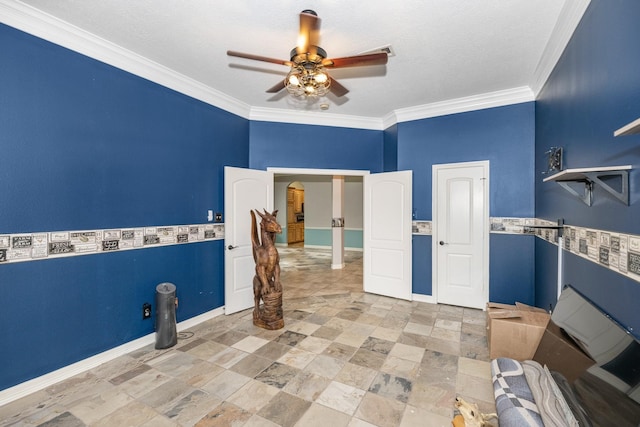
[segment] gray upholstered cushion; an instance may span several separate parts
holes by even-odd
[[[517,361],[509,358],[500,358],[492,360],[491,365],[493,380],[494,394],[499,421],[500,426],[537,427],[544,427],[544,425],[530,388],[529,387],[522,365]]]

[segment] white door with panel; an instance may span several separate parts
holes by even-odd
[[[412,300],[412,171],[395,172],[365,175],[363,180],[364,218],[364,260],[363,285],[364,291],[406,300]]]
[[[274,181],[272,172],[230,167],[225,167],[224,177],[225,233],[225,314],[231,314],[252,307],[254,303],[253,282],[255,271],[255,263],[253,258],[251,236],[251,223],[250,210],[255,209],[267,209],[270,213],[273,209],[274,191]]]
[[[433,253],[433,289],[437,302],[459,306],[478,308],[484,308],[488,300],[489,266],[488,262],[489,240],[489,161],[438,165],[433,166]]]

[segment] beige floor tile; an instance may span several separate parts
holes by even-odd
[[[458,371],[459,373],[476,377],[491,381],[492,377],[491,372],[491,367],[490,362],[463,357],[459,357],[458,362]]]
[[[434,325],[435,327],[453,331],[460,332],[462,323],[461,321],[454,321],[446,319],[436,319]]]
[[[389,355],[380,369],[383,372],[406,378],[413,379],[417,374],[419,370],[419,363]]]
[[[249,336],[234,344],[230,347],[249,353],[252,353],[269,342],[268,340],[261,338],[253,336]]]
[[[407,405],[401,422],[399,427],[451,427],[452,418],[428,411],[427,410],[409,405]]]
[[[0,408],[0,425],[36,426],[49,421],[58,425],[129,425],[146,427],[236,425],[246,427],[281,427],[327,425],[333,427],[450,426],[455,395],[459,394],[478,405],[484,413],[495,411],[488,359],[485,312],[479,310],[408,301],[364,293],[362,287],[362,252],[346,251],[344,270],[331,270],[331,251],[313,249],[291,250],[284,248],[281,253],[282,279],[285,289],[284,301],[285,327],[279,330],[267,330],[254,326],[252,308],[206,321],[184,332],[174,348],[158,350],[151,344]]]
[[[492,383],[485,379],[474,376],[459,373],[457,377],[456,389],[462,396],[466,396],[470,401],[477,400],[488,402],[494,400],[494,393]]]
[[[294,367],[298,369],[302,369],[306,367],[317,355],[316,354],[297,347],[292,348],[286,353],[277,360],[280,363],[288,365]]]
[[[202,386],[201,389],[224,400],[226,399],[252,379],[242,375],[228,370],[221,373],[208,383]]]
[[[388,355],[415,362],[419,362],[422,360],[425,349],[400,343],[395,343]]]
[[[434,327],[431,332],[431,337],[443,340],[456,342],[460,343],[460,332],[447,329],[440,328],[438,327]]]
[[[240,360],[248,355],[248,353],[230,347],[207,359],[211,362],[223,368],[227,369],[239,362]]]
[[[429,336],[431,335],[432,327],[427,325],[410,322],[408,323],[407,323],[403,330],[407,333],[415,334],[420,335]]]
[[[196,427],[214,427],[223,426],[242,425],[251,418],[252,414],[228,402],[223,402],[211,411],[195,424]]]
[[[401,331],[397,329],[386,328],[382,327],[378,327],[370,333],[370,336],[386,340],[396,342],[401,333]]]
[[[315,402],[350,415],[353,415],[365,394],[365,391],[333,380]]]
[[[404,414],[405,404],[400,402],[382,397],[372,393],[367,393],[362,400],[355,414],[356,417],[380,427],[395,427],[399,425]]]
[[[251,380],[226,399],[226,400],[241,408],[253,413],[257,412],[271,400],[276,395],[281,391],[278,388],[271,386],[259,381]]]
[[[332,381],[329,378],[309,372],[305,371],[299,373],[284,386],[283,391],[308,401],[314,402]]]
[[[308,336],[298,344],[298,347],[313,353],[319,354],[323,352],[332,342],[331,340],[312,336]]]
[[[91,424],[112,413],[123,408],[135,400],[128,395],[120,392],[115,388],[98,395],[81,401],[70,407],[70,412],[87,424]]]
[[[293,427],[308,409],[312,403],[305,400],[282,391],[272,399],[269,403],[259,411],[258,415],[275,423],[283,427]]]
[[[147,423],[159,414],[150,407],[145,405],[138,401],[134,401],[94,423],[91,425],[97,427],[130,426],[138,426]]]
[[[118,388],[122,391],[135,398],[138,398],[148,393],[150,390],[155,389],[170,381],[171,377],[161,372],[151,369],[121,384]]]
[[[336,376],[334,380],[363,390],[367,390],[376,376],[378,371],[367,367],[350,363],[346,363],[340,372]]]
[[[319,404],[312,404],[311,406],[295,425],[301,427],[325,427],[329,426],[334,427],[347,427],[352,417],[344,413]]]
[[[257,415],[253,415],[243,426],[244,427],[280,427],[279,425],[275,423]]]

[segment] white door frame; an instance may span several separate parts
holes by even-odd
[[[350,170],[328,169],[318,169],[296,168],[268,167],[267,166],[266,170],[275,174],[294,175],[322,175],[331,176],[335,175],[348,176],[361,176],[368,175],[371,173],[367,170]]]
[[[484,240],[483,245],[483,293],[485,301],[489,302],[489,277],[490,217],[490,208],[489,204],[490,200],[490,164],[489,160],[479,161],[441,164],[436,164],[432,165],[432,265],[432,296],[434,304],[438,302],[438,285],[437,281],[438,273],[438,246],[439,238],[437,230],[437,172],[443,169],[466,167],[476,167],[480,166],[484,168],[485,184],[483,213],[485,218],[483,229]]]

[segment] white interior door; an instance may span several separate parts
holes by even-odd
[[[363,285],[364,291],[377,294],[408,300],[412,298],[412,171],[395,172],[365,175],[363,180],[364,218],[364,260]]]
[[[225,225],[225,314],[231,314],[253,306],[253,278],[255,274],[255,264],[252,252],[250,210],[255,209],[267,209],[270,213],[273,209],[273,195],[274,187],[273,172],[229,167],[225,167],[224,185]]]
[[[436,301],[440,303],[477,308],[484,308],[488,299],[488,251],[489,229],[488,195],[489,189],[489,161],[481,162],[463,163],[433,166],[433,203],[434,225],[433,246],[434,285]]]

